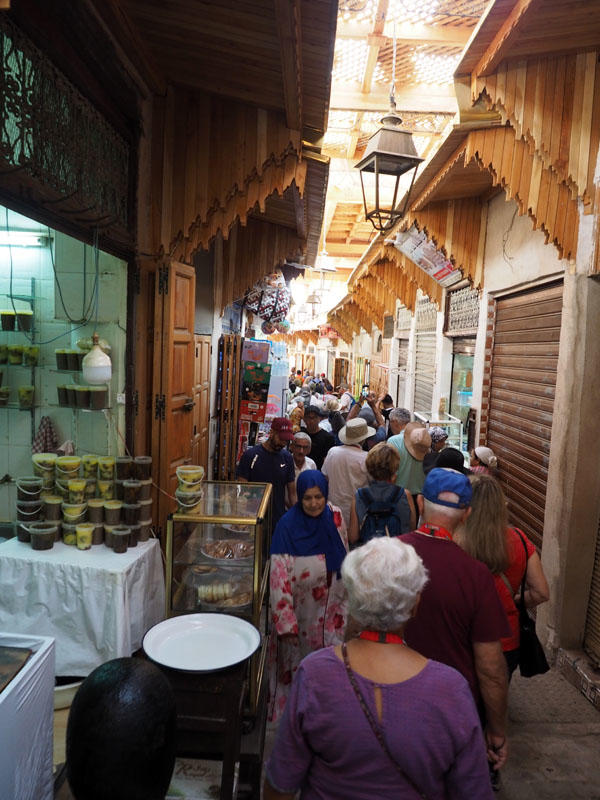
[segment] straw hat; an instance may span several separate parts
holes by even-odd
[[[404,443],[409,454],[419,461],[422,461],[431,448],[431,436],[425,427],[421,423],[415,422],[407,424],[404,430]]]
[[[353,418],[347,422],[345,426],[340,430],[338,436],[341,442],[349,445],[358,444],[375,434],[375,430],[367,424],[365,420],[360,418]]]

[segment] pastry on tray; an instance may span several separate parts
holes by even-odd
[[[217,607],[237,607],[249,604],[252,599],[252,593],[250,584],[245,582],[219,581],[203,584],[197,587],[197,592],[198,602],[213,605]]]
[[[251,558],[254,554],[254,544],[252,541],[237,539],[222,539],[204,543],[202,547],[202,553],[208,557],[221,560]]]

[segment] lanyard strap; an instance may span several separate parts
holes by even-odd
[[[422,524],[417,530],[417,532],[425,534],[437,539],[452,541],[452,534],[444,528],[440,526],[433,525],[427,524]]]
[[[425,800],[425,796],[411,778],[406,773],[394,758],[389,749],[385,740],[383,733],[377,724],[366,703],[354,676],[349,663],[346,643],[344,642],[341,647],[344,664],[349,680],[357,698],[361,708],[371,727],[381,747],[400,774],[418,794],[420,798]]]

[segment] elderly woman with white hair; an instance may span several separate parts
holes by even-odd
[[[402,629],[417,609],[420,594],[427,581],[427,573],[414,548],[395,538],[377,538],[349,554],[342,564],[342,578],[347,591],[349,613],[361,631],[358,637],[341,646],[324,648],[306,657],[299,666],[266,770],[264,800],[293,800],[299,790],[301,800],[367,800],[415,800],[420,797],[454,800],[490,800],[492,796],[484,741],[476,709],[467,681],[454,669],[425,658],[404,644]]]

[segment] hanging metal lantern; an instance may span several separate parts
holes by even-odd
[[[361,184],[366,217],[376,229],[383,232],[388,230],[405,214],[418,166],[423,160],[416,152],[411,133],[401,128],[402,120],[396,111],[395,104],[392,99],[390,110],[381,120],[382,127],[373,134],[368,141],[364,156],[355,166],[360,172]],[[402,209],[397,208],[399,183],[401,176],[413,169],[410,186]],[[375,176],[374,195],[368,201],[363,175],[370,172]],[[382,200],[386,185],[393,188],[392,204],[386,205]]]

